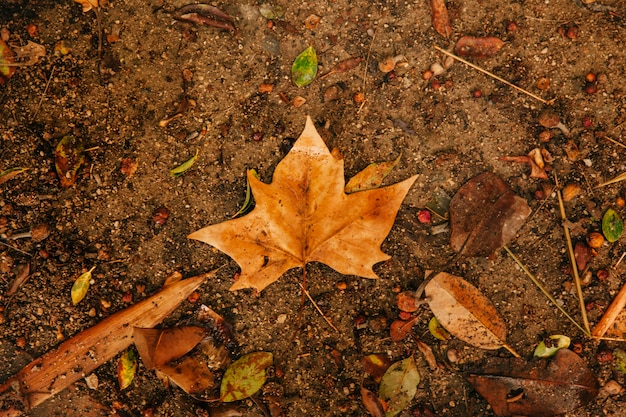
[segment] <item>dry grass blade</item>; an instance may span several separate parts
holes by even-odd
[[[98,324],[80,333],[26,366],[4,384],[0,386],[0,394],[12,388],[17,390],[20,399],[28,410],[36,406],[86,375],[132,344],[134,327],[150,328],[159,323],[209,277],[215,274],[215,271],[187,279],[167,287],[156,294],[130,307],[114,314]]]
[[[596,188],[598,188],[615,183],[625,180],[626,180],[626,172],[623,173],[615,177],[596,186]]]

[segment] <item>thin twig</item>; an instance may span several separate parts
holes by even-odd
[[[517,256],[511,251],[509,247],[505,245],[504,248],[511,257],[526,274],[537,287],[552,303],[558,309],[579,329],[585,334],[589,336],[590,334],[569,315],[564,309],[542,284],[527,268]]]
[[[613,267],[614,270],[617,269],[617,268],[622,261],[626,255],[626,252],[624,252],[621,256],[617,262]]]
[[[476,65],[460,57],[437,46],[434,47],[434,48],[458,61],[463,63],[511,87],[547,105],[551,105],[555,102],[556,98],[550,100],[546,100],[506,80]]]
[[[363,79],[363,84],[362,88],[364,97],[364,99],[359,108],[357,111],[357,114],[360,113],[366,102],[365,96],[365,92],[367,76],[368,67],[372,49],[374,41],[377,31],[377,26],[372,36],[372,38],[369,46],[365,64],[364,68]]]
[[[49,86],[53,76],[55,70],[55,66],[53,64],[51,72],[45,87],[44,92],[43,92],[40,100],[34,113],[31,117],[31,123],[33,122],[39,111],[47,93]]]
[[[1,241],[0,239],[0,244],[1,244],[11,249],[22,253],[30,257],[32,257],[33,256],[29,253],[19,249],[19,248],[13,246]]]
[[[323,318],[333,329],[339,333],[341,333],[339,331],[332,323],[324,314],[317,304],[313,299],[310,294],[301,283],[298,283],[302,289],[304,293],[311,302],[315,308]]]
[[[610,141],[615,144],[624,148],[626,148],[626,145],[618,141],[607,136],[604,136],[604,138]]]
[[[591,333],[585,305],[581,282],[579,275],[571,238],[568,226],[566,224],[567,220],[563,200],[559,186],[558,178],[555,172],[555,182],[557,186],[557,194],[560,212],[563,223],[563,228],[569,256],[574,278],[574,282],[575,284],[583,321],[583,324],[588,334]]]

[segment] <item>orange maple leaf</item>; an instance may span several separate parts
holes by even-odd
[[[307,262],[319,261],[343,274],[372,278],[378,278],[373,269],[374,264],[391,258],[379,249],[390,230],[403,200],[417,175],[391,186],[349,194],[344,193],[345,182],[343,160],[333,157],[311,121],[307,116],[305,129],[288,154],[276,167],[271,184],[265,184],[249,172],[248,180],[256,202],[254,210],[243,217],[209,226],[192,233],[187,237],[208,243],[232,257],[241,266],[241,274],[230,290],[253,288],[260,291],[275,281],[287,270],[298,267],[304,268]]]

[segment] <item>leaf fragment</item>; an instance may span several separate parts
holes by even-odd
[[[379,390],[379,397],[387,403],[386,417],[392,417],[398,414],[407,407],[417,392],[417,387],[420,381],[420,376],[414,360],[412,356],[392,364],[386,372],[380,383]]]
[[[382,405],[379,399],[373,392],[369,390],[364,387],[361,387],[361,396],[363,405],[372,417],[385,417],[385,413]]]
[[[220,395],[221,402],[232,402],[247,398],[253,395],[264,385],[266,378],[266,369],[272,364],[273,358],[272,353],[266,352],[253,352],[242,357],[236,361],[227,369],[221,382]]]
[[[0,184],[2,184],[6,182],[20,174],[28,170],[30,168],[15,167],[14,168],[10,168],[0,173]]]
[[[93,8],[98,8],[99,6],[99,0],[76,0],[74,1],[80,4],[81,4],[83,13],[85,13],[89,11]]]
[[[202,339],[206,333],[205,329],[197,326],[186,326],[177,328],[163,329],[149,329],[135,328],[133,333],[134,337],[134,343],[147,369],[154,369],[172,361],[180,358],[193,349]]]
[[[618,240],[621,236],[623,232],[623,221],[620,216],[616,211],[612,209],[608,209],[603,216],[602,223],[602,230],[605,237],[607,241],[612,243]]]
[[[170,171],[170,175],[173,177],[180,177],[194,165],[198,158],[199,150],[196,150],[196,151],[195,155],[185,162]]]
[[[436,338],[440,340],[445,341],[449,340],[451,337],[447,330],[440,324],[436,317],[432,317],[428,325],[429,330],[432,335]]]
[[[96,266],[93,266],[90,270],[80,275],[75,281],[71,289],[71,296],[73,305],[77,305],[87,294],[92,276],[92,272]]]
[[[556,354],[559,349],[568,348],[571,341],[569,337],[562,335],[552,335],[545,339],[542,340],[536,348],[533,355],[540,358],[545,358],[550,357]]]
[[[0,40],[0,85],[5,85],[8,80],[12,77],[17,68],[18,67],[9,64],[15,63],[15,54],[12,50],[4,41]]]
[[[260,13],[265,19],[271,20],[282,19],[284,16],[284,8],[280,5],[275,5],[267,3],[263,3],[259,8]]]
[[[428,303],[433,313],[444,328],[453,335],[473,346],[488,350],[497,349],[505,346],[507,329],[505,323],[489,299],[484,296],[477,288],[460,277],[442,272],[431,279],[425,288]]]
[[[535,359],[527,363],[517,358],[510,359],[494,358],[479,372],[471,374],[466,378],[478,393],[486,399],[498,416],[515,416],[523,415],[537,417],[545,417],[559,415],[572,411],[591,402],[597,396],[599,386],[596,377],[580,357],[568,349],[561,349],[551,358]]]
[[[449,17],[445,2],[444,0],[429,0],[429,4],[431,12],[431,18],[434,29],[441,35],[445,38],[448,38],[452,31]]]
[[[379,188],[381,185],[384,179],[400,161],[401,155],[394,160],[386,162],[376,163],[371,163],[364,169],[352,177],[347,183],[344,191],[347,194],[365,190]]]
[[[613,356],[615,359],[615,367],[616,369],[624,374],[626,374],[626,351],[623,350],[619,348],[615,348],[613,352]]]
[[[504,44],[504,42],[498,38],[494,37],[482,37],[462,36],[457,42],[455,46],[455,53],[460,56],[480,58],[485,58],[493,56],[501,49]]]
[[[304,50],[297,56],[292,65],[292,79],[295,85],[299,87],[303,87],[309,85],[314,79],[318,70],[318,64],[316,52],[312,45]]]
[[[84,146],[83,142],[74,136],[70,135],[65,135],[59,142],[55,150],[55,167],[62,187],[65,188],[69,187],[74,184],[77,178],[77,174],[78,170],[84,161]]]
[[[376,382],[380,382],[381,379],[391,364],[387,356],[383,354],[371,354],[364,357],[361,362],[366,373],[370,375]]]
[[[118,383],[121,391],[130,386],[134,378],[136,372],[137,366],[137,360],[134,351],[129,349],[125,351],[119,359],[117,369],[118,379]]]
[[[241,208],[231,217],[234,218],[238,217],[243,214],[244,214],[252,208],[254,201],[252,194],[249,179],[246,182],[246,192],[244,201]],[[248,176],[251,175],[258,179],[259,179],[258,173],[253,168],[248,171]]]

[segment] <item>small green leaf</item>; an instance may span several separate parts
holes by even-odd
[[[266,352],[255,352],[246,355],[234,362],[226,371],[222,380],[220,390],[220,400],[223,402],[232,402],[247,398],[254,394],[264,385],[266,378],[266,368],[272,364],[273,358],[272,353]]]
[[[311,46],[302,51],[294,61],[292,67],[292,81],[299,87],[303,87],[311,83],[314,79],[317,73],[318,67],[318,63],[316,53],[313,47]]]
[[[534,357],[544,358],[553,356],[560,349],[569,347],[571,341],[569,337],[562,335],[551,335],[538,344],[534,352]]]
[[[284,16],[284,10],[282,6],[278,5],[272,5],[267,3],[263,3],[259,8],[259,10],[262,16],[269,20],[273,20],[282,19]]]
[[[92,272],[95,268],[95,266],[88,271],[79,276],[75,281],[72,287],[71,292],[71,296],[73,304],[74,305],[78,304],[86,295],[89,288],[91,277],[92,279]]]
[[[618,240],[621,236],[623,232],[623,222],[619,214],[612,209],[608,209],[605,213],[602,220],[602,231],[608,242],[614,242]]]
[[[407,407],[417,392],[417,387],[420,381],[420,376],[413,357],[408,358],[392,364],[385,373],[381,381],[379,388],[379,397],[387,403],[386,417],[392,417],[398,414]]]
[[[0,173],[0,184],[2,184],[8,181],[13,178],[19,174],[28,170],[28,168],[16,167],[14,167],[6,170]]]
[[[128,387],[132,383],[137,367],[137,360],[135,354],[133,350],[126,350],[123,355],[119,358],[117,370],[118,374],[118,381],[121,391]]]
[[[624,374],[626,374],[626,351],[622,350],[623,349],[616,348],[613,352],[613,356],[615,360],[615,365],[617,370],[621,371]]]
[[[253,198],[252,194],[249,180],[247,178],[246,189],[246,193],[244,202],[242,206],[237,213],[236,213],[231,217],[233,218],[237,217],[247,212],[252,206],[253,202]],[[254,169],[250,169],[248,172],[248,178],[251,175],[258,179],[259,179],[258,173]]]
[[[177,177],[181,176],[192,167],[197,160],[199,151],[197,149],[196,152],[194,156],[182,164],[175,168],[170,171],[171,176],[176,177]]]
[[[345,193],[348,194],[360,191],[379,188],[381,185],[384,179],[400,161],[401,155],[394,160],[386,162],[368,164],[368,166],[350,179],[345,187]]]
[[[431,334],[436,338],[443,341],[449,340],[451,337],[447,330],[440,324],[436,317],[433,317],[429,322],[428,327]]]
[[[55,167],[62,187],[65,188],[69,187],[74,184],[77,178],[78,170],[84,161],[84,145],[82,141],[71,135],[65,135],[59,142],[55,150]]]

